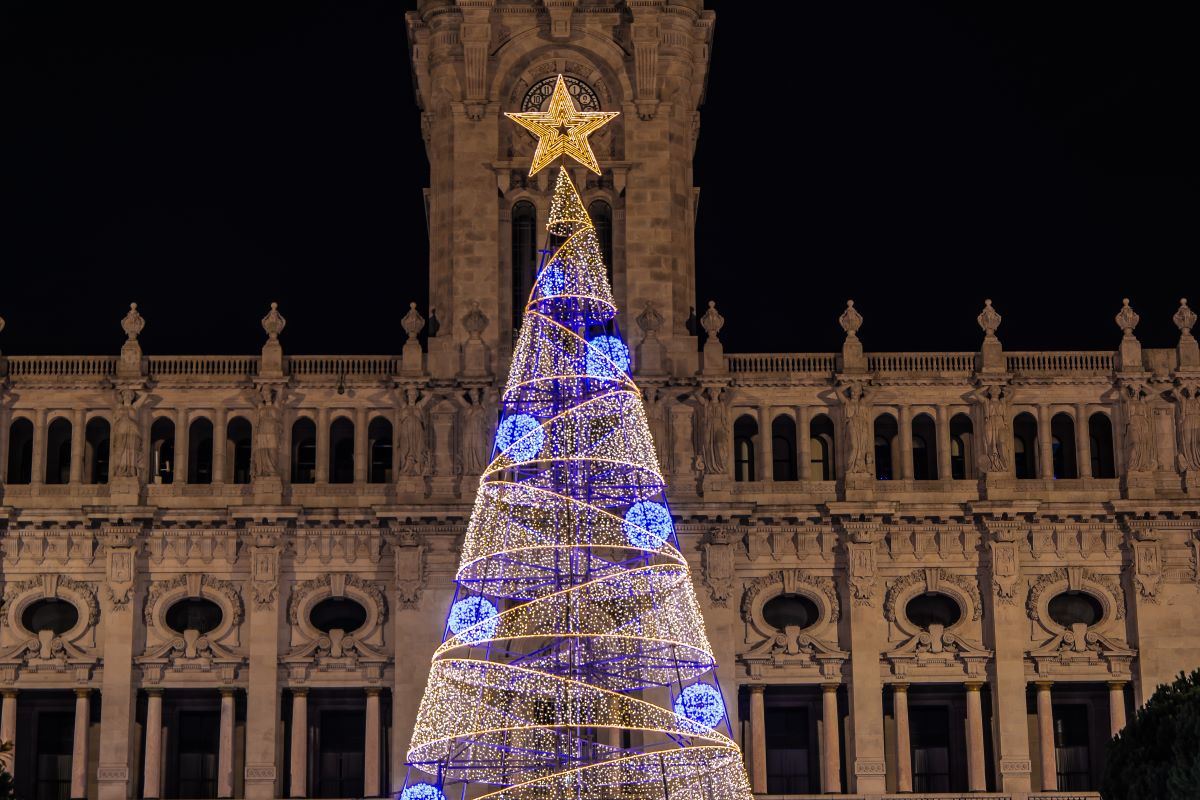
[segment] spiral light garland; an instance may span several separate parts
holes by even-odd
[[[505,390],[493,458],[481,478],[456,577],[457,588],[441,646],[436,650],[408,755],[410,769],[402,800],[480,797],[495,800],[746,800],[751,794],[715,674],[715,663],[687,565],[679,548],[639,389],[629,376],[629,350],[615,331],[615,307],[596,232],[565,169],[560,168],[547,231],[565,240],[543,264],[529,299]]]

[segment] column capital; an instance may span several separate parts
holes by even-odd
[[[986,683],[982,681],[968,681],[963,684],[967,692],[979,692]]]
[[[382,691],[382,687],[376,686],[365,686],[365,692],[368,697],[381,695]]]
[[[219,687],[219,692],[222,697],[231,697],[235,695],[237,691],[236,687],[221,686],[223,687]]]
[[[300,686],[294,687],[288,687],[293,695],[294,696],[306,696],[309,690],[308,687]]]
[[[1123,690],[1126,685],[1127,685],[1128,681],[1124,680],[1111,680],[1107,682],[1109,690]]]
[[[901,693],[907,693],[910,684],[903,682],[897,682],[889,684],[892,688],[894,692]]]
[[[90,688],[78,687],[74,689],[75,696],[85,698],[90,696],[91,690]]]
[[[148,687],[144,689],[148,696],[155,697],[160,697],[164,694],[164,689],[160,687]]]
[[[1054,681],[1044,680],[1034,681],[1036,688],[1037,686],[1038,691],[1049,691],[1053,685]]]
[[[14,688],[6,688],[0,691],[0,695],[4,698],[14,698],[18,695],[18,690]]]
[[[836,692],[840,688],[842,684],[840,683],[822,683],[821,685],[823,692],[830,693]]]
[[[764,693],[766,688],[765,684],[749,684],[747,688],[748,688],[751,693],[760,694]]]

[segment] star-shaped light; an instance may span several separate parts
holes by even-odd
[[[562,75],[559,76],[547,110],[521,113],[506,113],[507,117],[538,136],[539,140],[529,174],[533,175],[563,155],[573,158],[598,175],[601,171],[587,137],[619,114],[621,112],[586,112],[577,110],[571,99]]]

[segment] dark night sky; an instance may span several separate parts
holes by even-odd
[[[714,0],[718,18],[696,168],[701,194],[698,235],[700,304],[715,298],[727,321],[723,338],[729,350],[829,350],[841,346],[836,317],[851,296],[867,319],[861,334],[868,349],[974,350],[981,336],[973,318],[988,295],[1005,317],[1000,335],[1009,349],[1109,348],[1120,338],[1112,318],[1126,294],[1144,318],[1139,333],[1147,346],[1173,346],[1177,335],[1170,319],[1180,295],[1196,294],[1196,132],[1190,121],[1198,70],[1181,5],[910,3],[808,3]],[[257,321],[275,299],[290,322],[283,341],[288,353],[399,352],[399,318],[411,299],[427,307],[427,247],[421,190],[428,173],[411,86],[403,15],[413,2],[66,4],[45,0],[10,0],[0,8],[0,315],[9,321],[0,343],[6,353],[116,353],[123,337],[117,324],[129,300],[137,301],[149,323],[141,341],[147,353],[255,352],[264,337]],[[791,120],[765,123],[782,147],[731,158],[744,144],[747,112],[769,103],[788,111]]]

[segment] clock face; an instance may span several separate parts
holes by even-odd
[[[534,84],[526,93],[521,106],[521,112],[533,112],[546,110],[557,81],[557,75],[543,79]],[[593,112],[601,110],[597,95],[591,87],[576,78],[565,76],[563,78],[569,94],[578,110],[586,112]]]

